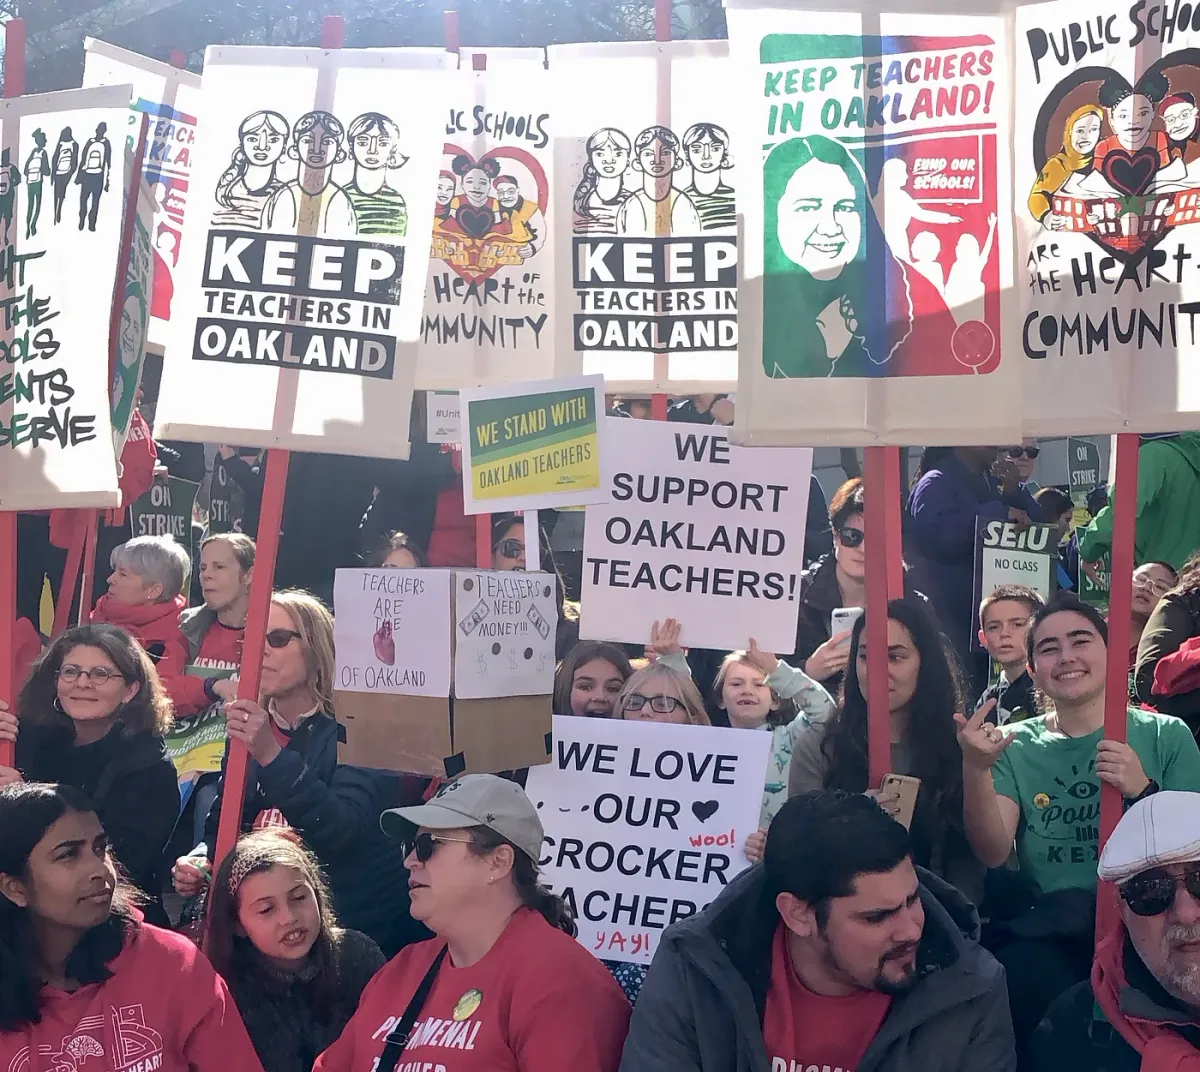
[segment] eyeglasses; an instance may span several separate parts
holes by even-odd
[[[1144,576],[1139,577],[1135,575],[1132,582],[1134,588],[1143,589],[1147,589],[1153,594],[1157,596],[1161,596],[1168,592],[1172,586],[1167,582],[1159,580],[1152,580]]]
[[[273,649],[282,649],[288,646],[292,640],[300,638],[302,634],[296,631],[287,629],[275,629],[266,633],[265,639],[268,645]]]
[[[434,854],[439,843],[454,843],[471,844],[470,839],[459,839],[436,836],[427,832],[418,834],[406,845],[407,853],[413,854],[419,862],[424,863],[428,862]]]
[[[847,548],[854,549],[863,545],[865,538],[865,530],[849,527],[842,527],[837,530],[837,536],[840,543]]]
[[[101,686],[114,679],[124,680],[123,676],[119,671],[111,670],[103,666],[97,666],[88,670],[73,664],[62,665],[57,673],[57,677],[68,684],[76,682],[81,678],[85,678],[97,686]]]
[[[1120,895],[1133,913],[1141,917],[1157,916],[1167,911],[1174,902],[1178,888],[1181,883],[1193,899],[1200,903],[1200,866],[1194,866],[1180,875],[1173,875],[1161,869],[1151,870],[1136,876],[1119,887]]]
[[[496,545],[495,549],[503,558],[516,559],[522,556],[525,550],[525,546],[523,542],[514,538],[509,538],[501,541]]]
[[[1014,459],[1024,457],[1033,460],[1039,456],[1041,448],[1024,446],[1006,447],[1004,452],[1010,458]]]
[[[626,700],[623,706],[624,711],[639,712],[648,703],[653,712],[661,714],[668,714],[685,705],[680,700],[674,697],[663,695],[656,695],[650,698],[638,693],[633,693]]]

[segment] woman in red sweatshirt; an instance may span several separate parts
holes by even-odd
[[[146,924],[117,880],[104,830],[83,793],[65,786],[16,783],[0,789],[0,1068],[14,1072],[179,1072],[219,1068],[224,1072],[261,1072],[261,1066],[227,988],[202,954],[185,938]]]

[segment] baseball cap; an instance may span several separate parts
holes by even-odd
[[[1167,865],[1200,861],[1200,794],[1180,791],[1160,791],[1132,805],[1120,820],[1106,844],[1100,858],[1098,872],[1100,878],[1108,881],[1123,882],[1146,870]]]
[[[384,811],[379,823],[385,835],[406,841],[414,837],[418,828],[436,830],[485,827],[509,841],[537,863],[541,855],[544,833],[536,809],[519,785],[492,774],[468,774],[446,784],[425,804]]]

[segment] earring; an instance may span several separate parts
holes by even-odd
[[[65,712],[61,705],[60,698],[56,695],[52,702],[52,706],[57,713],[65,714]]]

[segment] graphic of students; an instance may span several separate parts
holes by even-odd
[[[883,222],[885,238],[893,254],[902,260],[912,262],[908,233],[910,225],[915,221],[931,224],[950,224],[962,222],[962,217],[923,206],[905,189],[909,176],[908,166],[903,159],[893,158],[886,161],[883,166],[875,204],[876,212]]]
[[[729,151],[730,141],[727,131],[715,123],[696,123],[684,133],[683,144],[692,172],[692,183],[684,190],[695,206],[699,216],[702,230],[736,229],[735,193],[733,187],[724,182],[724,173],[733,166]]]
[[[994,244],[998,217],[994,213],[989,216],[987,237],[982,249],[976,237],[969,233],[961,235],[957,241],[955,262],[950,271],[945,288],[946,302],[958,323],[985,320],[985,285],[983,277]]]
[[[585,146],[589,158],[573,197],[574,219],[573,231],[577,234],[617,234],[616,215],[632,191],[624,188],[624,176],[629,167],[632,150],[630,139],[619,129],[608,127],[595,132]]]
[[[635,141],[632,167],[642,175],[642,188],[631,194],[617,212],[617,234],[638,236],[699,234],[701,230],[700,220],[695,207],[688,195],[673,186],[674,174],[685,166],[679,140],[675,133],[664,126],[653,126],[641,132]]]
[[[169,319],[173,294],[173,271],[178,265],[180,233],[164,222],[157,227],[154,249],[152,250],[154,278],[152,292],[151,315],[161,319]]]
[[[311,111],[296,122],[287,154],[299,162],[299,176],[277,192],[268,209],[268,223],[271,230],[305,234],[354,235],[357,229],[354,207],[345,191],[333,181],[333,171],[336,165],[346,160],[345,129],[340,120],[326,111]]]
[[[3,224],[3,244],[7,246],[10,242],[10,231],[15,211],[17,187],[21,181],[21,170],[11,162],[10,150],[5,149],[0,152],[0,220]]]
[[[46,177],[50,175],[50,161],[46,150],[47,138],[43,130],[39,128],[33,132],[34,147],[29,154],[24,165],[24,173],[27,190],[26,239],[36,235],[43,197],[43,184]]]
[[[111,412],[113,425],[120,430],[128,427],[140,382],[144,348],[147,311],[145,296],[140,286],[134,284],[127,292],[122,311],[118,342],[118,357],[111,386]]]
[[[388,170],[402,167],[408,160],[399,150],[400,129],[393,120],[379,112],[368,112],[356,118],[348,128],[348,141],[355,168],[351,183],[344,189],[354,209],[358,235],[405,235],[408,221],[406,204],[402,195],[387,184]]]
[[[1091,172],[1094,152],[1099,142],[1104,110],[1094,104],[1088,104],[1074,110],[1068,117],[1064,129],[1062,149],[1049,158],[1040,171],[1029,195],[1027,203],[1032,216],[1050,230],[1062,230],[1068,223],[1067,218],[1052,212],[1054,195],[1060,192],[1070,193],[1072,184]]]
[[[499,203],[492,195],[492,184],[500,174],[500,164],[496,159],[487,157],[477,161],[466,155],[459,155],[452,160],[451,169],[461,181],[463,193],[454,195],[447,206],[443,226],[444,231],[480,239],[494,231],[507,234],[507,224],[502,222]]]
[[[945,295],[946,285],[944,270],[939,260],[941,249],[940,239],[931,231],[921,231],[913,238],[911,246],[912,266],[934,285],[940,294]]]
[[[215,194],[217,207],[212,216],[213,227],[231,227],[259,230],[264,229],[267,210],[272,200],[285,184],[276,175],[276,166],[286,151],[290,129],[287,120],[278,112],[263,109],[243,119],[238,131],[239,144],[232,156],[231,162],[219,178]]]
[[[1120,74],[1113,73],[1102,83],[1098,96],[1113,133],[1098,143],[1093,158],[1093,173],[1077,185],[1084,196],[1137,196],[1148,192],[1155,183],[1184,181],[1188,174],[1182,157],[1172,157],[1167,134],[1154,126],[1157,115],[1157,105],[1167,97],[1169,82],[1161,72],[1147,71],[1134,87]],[[1147,170],[1134,166],[1135,158],[1142,159],[1149,153],[1157,169]],[[1097,214],[1089,213],[1089,221],[1098,222]]]
[[[54,218],[55,225],[61,223],[62,211],[68,187],[75,173],[79,156],[79,145],[73,138],[71,127],[65,127],[62,131],[54,152],[53,163]]]
[[[82,151],[75,181],[80,187],[79,231],[83,230],[86,224],[90,231],[95,232],[101,194],[109,190],[111,164],[111,145],[106,136],[107,126],[104,122],[97,125],[95,135],[86,142]]]
[[[440,218],[447,218],[449,214],[449,205],[456,191],[456,176],[450,171],[442,170],[439,175],[436,187],[436,206],[435,215]]]
[[[516,177],[509,175],[500,175],[495,182],[495,189],[500,207],[500,216],[511,226],[510,239],[516,246],[517,255],[523,260],[532,257],[544,244],[546,236],[546,226],[544,216],[536,203],[522,197]]]
[[[1169,95],[1163,102],[1160,109],[1172,154],[1176,156],[1183,156],[1186,164],[1192,162],[1200,153],[1200,111],[1197,107],[1195,96],[1189,92],[1183,91]]]

